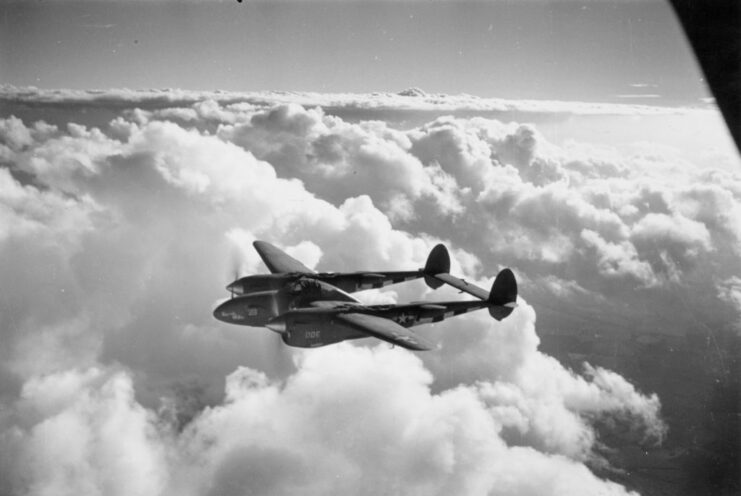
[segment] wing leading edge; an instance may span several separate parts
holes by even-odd
[[[287,254],[275,246],[264,241],[256,241],[252,244],[271,273],[301,273],[312,274],[315,272],[310,269],[297,260]]]
[[[275,246],[267,242],[258,240],[252,244],[272,274],[310,274],[312,278],[332,285],[342,290],[350,293],[363,290],[381,288],[393,284],[424,278],[426,283],[434,289],[442,285],[442,281],[435,279],[432,275],[448,273],[450,267],[450,259],[446,247],[441,244],[436,245],[429,254],[425,267],[419,270],[407,271],[366,271],[317,273],[310,269]]]

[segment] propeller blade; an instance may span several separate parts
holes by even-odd
[[[230,275],[232,281],[239,279],[241,272],[242,260],[242,256],[240,251],[236,247],[231,251],[230,264]]]
[[[234,290],[231,286],[234,282],[241,278],[241,275],[243,263],[243,256],[241,252],[237,247],[233,247],[230,256],[227,278],[229,282],[227,286],[232,298],[235,296]]]

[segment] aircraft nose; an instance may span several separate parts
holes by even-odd
[[[221,316],[222,316],[226,302],[224,302],[217,305],[213,312],[214,317],[215,317],[219,320],[223,320]]]
[[[267,328],[277,333],[282,334],[286,333],[286,320],[284,316],[279,316],[270,320],[266,325]]]
[[[213,312],[213,316],[218,320],[228,323],[242,324],[245,320],[243,309],[241,306],[242,302],[236,298],[232,298],[223,302],[216,307]]]
[[[219,304],[213,311],[213,315],[216,319],[224,321],[226,316],[229,312],[229,306],[230,300],[226,300]]]

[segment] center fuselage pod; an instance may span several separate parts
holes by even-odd
[[[301,277],[292,279],[284,278],[280,289],[274,289],[252,292],[224,301],[213,312],[214,317],[221,321],[234,324],[258,327],[265,326],[270,320],[291,310],[297,308],[306,307],[317,301],[334,301],[357,302],[353,297],[329,284],[307,277]],[[254,280],[255,284],[251,285],[252,288],[273,285],[278,278],[265,277],[261,280]]]

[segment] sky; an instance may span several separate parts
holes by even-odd
[[[0,58],[0,281],[0,388],[0,494],[151,495],[434,494],[449,495],[737,494],[739,487],[739,360],[741,345],[741,162],[716,108],[707,102],[694,63],[662,3],[605,2],[577,3],[341,3],[3,2]],[[513,268],[520,290],[517,310],[500,323],[481,311],[416,329],[440,349],[418,354],[370,339],[309,350],[287,348],[269,330],[223,324],[210,315],[235,275],[268,272],[251,245],[256,238],[269,241],[318,271],[407,270],[422,267],[431,248],[443,242],[451,253],[453,273],[487,288],[501,267]],[[366,304],[465,298],[449,287],[433,291],[418,281],[357,294]]]
[[[697,104],[708,93],[670,7],[664,1],[514,2],[509,1],[453,2],[347,2],[325,1],[180,2],[50,1],[20,2],[0,1],[0,66],[4,83],[45,88],[182,88],[203,90],[355,92],[398,91],[418,85],[428,92],[467,93],[483,97],[526,98],[604,101],[627,99],[655,100],[659,103]]]

